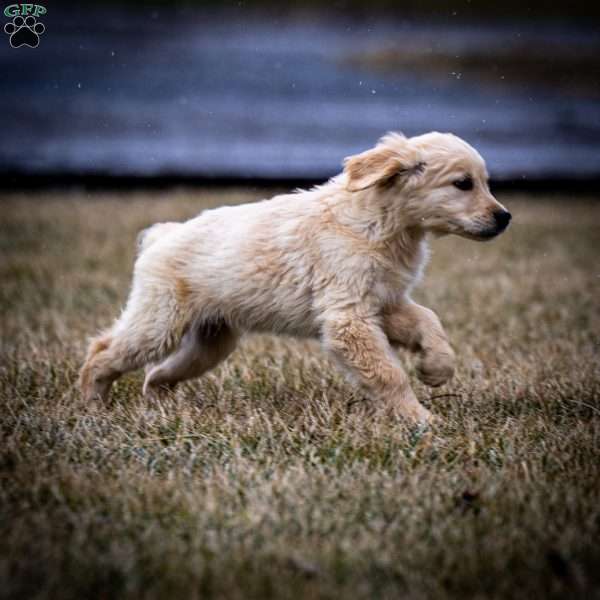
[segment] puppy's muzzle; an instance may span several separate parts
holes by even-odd
[[[501,233],[507,228],[512,216],[508,211],[502,210],[494,212],[492,215],[494,224],[478,234],[478,239],[487,240],[495,237]]]
[[[507,227],[510,222],[511,218],[511,213],[504,210],[496,211],[493,214],[496,227],[496,234],[503,232]]]

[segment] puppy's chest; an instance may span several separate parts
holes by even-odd
[[[415,285],[418,279],[415,272],[404,271],[400,273],[386,270],[373,278],[371,288],[372,294],[379,303],[388,304],[398,303]]]
[[[428,257],[428,250],[424,241],[404,248],[392,246],[390,250],[384,255],[383,259],[373,270],[373,280],[372,285],[374,294],[385,303],[393,303],[398,301],[415,287],[421,279]]]

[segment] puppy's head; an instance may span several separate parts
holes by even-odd
[[[387,209],[398,213],[398,222],[438,234],[455,234],[472,239],[481,240],[491,239],[506,229],[511,218],[510,213],[491,195],[488,185],[488,176],[484,161],[477,151],[461,139],[451,134],[431,133],[407,139],[399,134],[389,134],[380,140],[376,147],[361,154],[347,158],[345,162],[346,186],[348,190],[354,192],[370,190],[386,198]]]

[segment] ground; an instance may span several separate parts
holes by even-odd
[[[127,295],[138,230],[155,221],[183,219],[208,206],[259,199],[260,191],[179,191],[161,193],[87,194],[81,192],[1,195],[0,200],[0,425],[0,596],[15,598],[365,598],[600,598],[600,265],[600,203],[593,198],[500,196],[515,217],[507,234],[489,244],[450,238],[435,241],[429,271],[415,298],[439,313],[458,353],[456,379],[435,391],[418,384],[410,358],[403,355],[417,394],[441,420],[432,430],[411,430],[374,410],[366,414],[362,397],[346,384],[313,342],[266,336],[248,337],[221,368],[159,400],[141,398],[141,373],[119,381],[109,404],[83,402],[76,383],[88,336],[113,321]]]

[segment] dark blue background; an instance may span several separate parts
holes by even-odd
[[[350,57],[400,41],[452,54],[471,48],[496,49],[515,42],[548,45],[597,44],[594,28],[530,22],[462,23],[450,20],[433,22],[397,18],[277,17],[240,10],[216,13],[162,8],[70,8],[47,5],[46,30],[37,49],[10,49],[7,36],[0,38],[2,90],[0,97],[0,167],[4,172],[155,175],[166,174],[259,177],[324,177],[336,172],[343,157],[367,147],[389,129],[414,134],[436,129],[455,132],[474,144],[486,158],[493,178],[554,177],[597,177],[600,173],[600,104],[597,98],[550,85],[482,81],[456,72],[436,77],[400,72],[386,73],[353,66]]]

